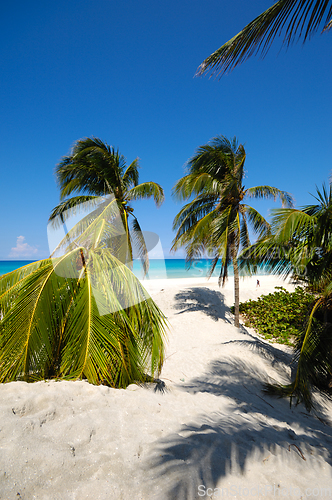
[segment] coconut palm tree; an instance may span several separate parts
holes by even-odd
[[[284,33],[283,45],[288,46],[295,41],[301,39],[305,42],[309,38],[322,26],[323,32],[329,30],[332,26],[332,0],[279,0],[251,22],[239,33],[204,60],[197,70],[198,76],[208,72],[217,75],[221,75],[230,71],[253,55],[258,54],[265,56],[276,36]]]
[[[130,202],[139,199],[154,198],[156,205],[160,206],[164,199],[163,187],[154,182],[146,182],[139,184],[138,159],[134,160],[128,167],[124,157],[112,147],[97,138],[93,137],[79,140],[74,144],[71,154],[62,158],[56,169],[56,174],[62,201],[52,212],[49,219],[55,227],[67,220],[83,208],[92,207],[99,203],[99,197],[110,195],[114,196],[121,216],[121,225],[125,233],[122,243],[122,249],[126,248],[122,256],[123,262],[131,263],[133,259],[133,244],[142,261],[144,272],[148,272],[148,256],[147,247],[140,226]],[[77,195],[67,199],[73,192]]]
[[[0,382],[19,380],[31,381],[49,378],[74,380],[83,378],[94,384],[102,383],[115,387],[124,387],[133,382],[144,382],[159,373],[163,362],[166,320],[164,316],[126,264],[133,259],[133,242],[136,242],[147,271],[147,249],[138,223],[129,204],[131,200],[153,197],[158,206],[163,200],[163,189],[154,182],[138,184],[138,160],[126,167],[123,156],[97,138],[80,140],[75,144],[71,155],[62,159],[56,170],[62,198],[74,192],[83,193],[62,202],[53,211],[50,218],[54,226],[65,223],[71,215],[83,210],[84,216],[68,232],[55,249],[51,258],[36,262],[0,277]],[[128,217],[132,218],[133,236],[129,231]]]
[[[166,319],[129,268],[117,259],[109,242],[118,234],[118,225],[114,223],[119,212],[117,200],[112,198],[101,202],[93,212],[93,217],[89,214],[70,231],[70,237],[65,237],[59,246],[62,251],[62,255],[27,265],[0,278],[0,382],[19,380],[31,381],[53,378],[71,380],[84,379],[93,384],[105,384],[114,387],[125,387],[130,383],[147,381],[160,372],[163,360]]]
[[[327,189],[324,185],[321,191],[317,187],[316,203],[299,209],[283,209],[275,210],[271,226],[271,234],[244,251],[244,260],[249,259],[262,263],[278,274],[288,275],[293,274],[305,284],[316,296],[304,321],[303,332],[296,345],[294,358],[297,364],[294,380],[289,385],[267,385],[268,392],[283,396],[288,396],[295,399],[297,403],[303,402],[309,411],[312,407],[311,385],[323,390],[331,391],[332,381],[332,188]]]
[[[181,247],[185,248],[188,262],[200,257],[204,251],[213,258],[210,270],[210,277],[213,272],[219,260],[221,260],[221,269],[219,279],[219,285],[224,283],[227,278],[229,265],[233,264],[234,276],[235,308],[235,326],[239,327],[239,282],[238,255],[240,247],[244,248],[250,245],[248,222],[252,226],[255,232],[261,237],[269,233],[269,224],[255,209],[244,202],[244,198],[280,198],[284,206],[291,206],[293,200],[289,194],[274,187],[263,185],[245,189],[243,183],[246,154],[243,145],[239,145],[236,138],[229,140],[223,136],[216,136],[209,144],[199,147],[196,153],[188,162],[188,174],[178,181],[172,190],[177,199],[187,200],[194,195],[194,199],[184,206],[174,219],[173,229],[177,230],[172,249],[176,250]]]

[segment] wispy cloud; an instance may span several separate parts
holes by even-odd
[[[28,243],[24,242],[25,238],[24,236],[18,236],[17,239],[16,246],[12,248],[10,253],[9,256],[10,258],[17,257],[34,257],[38,251],[37,247],[30,246]]]

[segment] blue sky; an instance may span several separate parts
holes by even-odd
[[[332,72],[331,65],[332,34],[317,35],[304,45],[298,44],[280,51],[281,41],[277,40],[265,59],[252,58],[221,79],[194,78],[196,69],[202,61],[272,3],[266,0],[241,1],[207,0],[125,0],[60,0],[53,2],[32,0],[28,3],[20,0],[3,4],[0,31],[1,74],[0,88],[1,96],[1,202],[0,259],[36,259],[48,256],[47,222],[50,212],[60,201],[54,175],[55,166],[76,140],[93,135],[118,148],[129,162],[140,157],[140,181],[152,180],[162,184],[167,200],[158,210],[150,200],[135,203],[135,212],[143,229],[158,233],[167,258],[173,237],[172,220],[181,207],[171,199],[171,187],[184,173],[183,166],[197,148],[219,134],[238,138],[247,150],[245,186],[268,184],[293,193],[298,206],[311,202],[310,192],[328,180],[331,173],[331,120],[332,112],[331,89]],[[254,206],[266,216],[274,204],[270,202],[254,202]]]

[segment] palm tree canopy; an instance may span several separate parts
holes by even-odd
[[[201,75],[209,72],[215,75],[222,75],[230,71],[253,55],[260,53],[264,58],[276,36],[284,33],[283,45],[288,46],[295,41],[301,39],[305,42],[309,38],[322,26],[324,32],[332,27],[332,0],[279,0],[251,22],[239,33],[208,57],[199,67],[196,74]]]
[[[60,191],[60,197],[63,199],[75,192],[95,196],[101,196],[113,193],[119,203],[125,203],[130,200],[153,197],[158,207],[164,200],[163,188],[158,184],[151,181],[139,184],[138,159],[135,159],[128,167],[123,156],[111,146],[97,138],[92,137],[79,140],[74,144],[71,154],[63,158],[56,167],[56,176]],[[54,209],[50,218],[52,221],[58,214]]]
[[[329,282],[332,259],[332,188],[327,189],[324,185],[321,190],[317,188],[315,198],[317,203],[298,208],[284,208],[272,210],[271,233],[254,244],[243,252],[244,261],[248,259],[260,261],[272,271],[286,276],[292,273],[300,277],[318,292],[323,290]]]
[[[93,209],[99,204],[99,197],[110,195],[115,198],[122,220],[122,224],[127,236],[127,245],[129,249],[128,264],[133,260],[132,247],[135,241],[138,254],[140,255],[145,273],[148,269],[148,250],[138,221],[130,204],[133,200],[153,198],[157,206],[160,206],[164,199],[164,193],[162,187],[154,182],[139,183],[139,168],[138,159],[135,159],[128,167],[123,156],[111,146],[97,138],[93,137],[80,140],[75,143],[69,156],[63,157],[56,168],[56,176],[60,191],[61,202],[51,213],[49,220],[54,227],[64,223],[68,218],[88,208]],[[132,220],[130,232],[128,219]],[[141,232],[132,237],[130,233],[137,233]],[[72,194],[76,195],[67,199]]]

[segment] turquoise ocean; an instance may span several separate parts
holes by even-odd
[[[202,278],[207,276],[211,261],[210,259],[202,259],[194,261],[190,268],[188,268],[184,259],[150,259],[150,267],[148,275],[148,279],[157,279],[192,278]],[[0,261],[0,275],[8,273],[34,261],[11,261]],[[138,278],[142,279],[143,275],[141,265],[139,261],[134,261],[133,271]],[[220,272],[220,264],[218,264],[212,276],[218,277]],[[229,275],[232,276],[233,272],[231,267],[229,270]],[[266,274],[262,268],[258,274]]]

